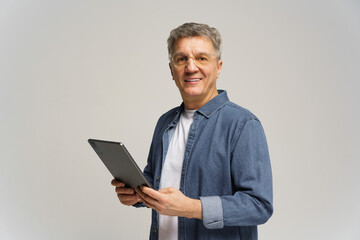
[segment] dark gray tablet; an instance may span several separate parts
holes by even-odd
[[[143,185],[150,187],[151,186],[146,179],[142,173],[142,172],[125,147],[123,143],[119,142],[104,141],[102,140],[89,139],[88,141],[97,154],[103,162],[114,178],[123,182],[129,187],[135,189]]]

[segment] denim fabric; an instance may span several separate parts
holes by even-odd
[[[266,139],[261,123],[251,112],[229,101],[226,91],[218,90],[219,94],[194,113],[194,121],[191,125],[187,142],[181,176],[180,191],[190,198],[200,199],[202,204],[203,220],[179,217],[179,239],[237,239],[250,240],[257,239],[257,225],[265,223],[273,213],[272,200],[272,179],[271,168]],[[169,145],[169,138],[172,134],[179,119],[181,112],[184,108],[183,103],[181,106],[173,109],[161,116],[156,126],[149,154],[147,165],[144,170],[145,176],[157,191],[159,187],[162,167]],[[152,209],[152,221],[150,235],[150,239],[158,239],[158,213]]]

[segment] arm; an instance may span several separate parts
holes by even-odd
[[[225,226],[252,226],[265,223],[270,217],[273,211],[272,204],[272,178],[270,162],[265,135],[259,120],[253,119],[248,121],[242,129],[236,133],[232,143],[231,168],[234,190],[234,195],[220,196],[200,197],[202,205],[203,217],[203,221],[206,228],[222,228]]]

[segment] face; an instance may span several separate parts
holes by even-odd
[[[173,79],[175,82],[186,105],[187,102],[197,103],[201,106],[217,95],[216,81],[223,65],[221,60],[217,61],[216,56],[213,56],[209,62],[205,65],[200,64],[196,65],[193,57],[199,53],[205,53],[214,54],[216,53],[210,40],[204,37],[196,36],[197,37],[185,38],[181,38],[174,43],[173,56],[181,52],[189,57],[187,64],[181,66],[176,66],[171,60],[170,67]]]

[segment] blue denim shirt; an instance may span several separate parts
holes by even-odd
[[[180,191],[188,197],[201,200],[203,220],[178,217],[178,240],[189,239],[237,239],[250,240],[257,239],[257,225],[265,223],[273,213],[272,200],[272,176],[267,144],[264,132],[260,122],[251,112],[229,101],[226,91],[220,90],[219,94],[195,112],[193,122],[190,128],[185,153],[181,176]],[[170,140],[176,125],[184,108],[184,104],[169,111],[160,117],[156,126],[144,174],[155,189],[159,189],[162,166],[167,152]],[[158,213],[152,209],[152,221],[150,235],[150,239],[158,239]]]

